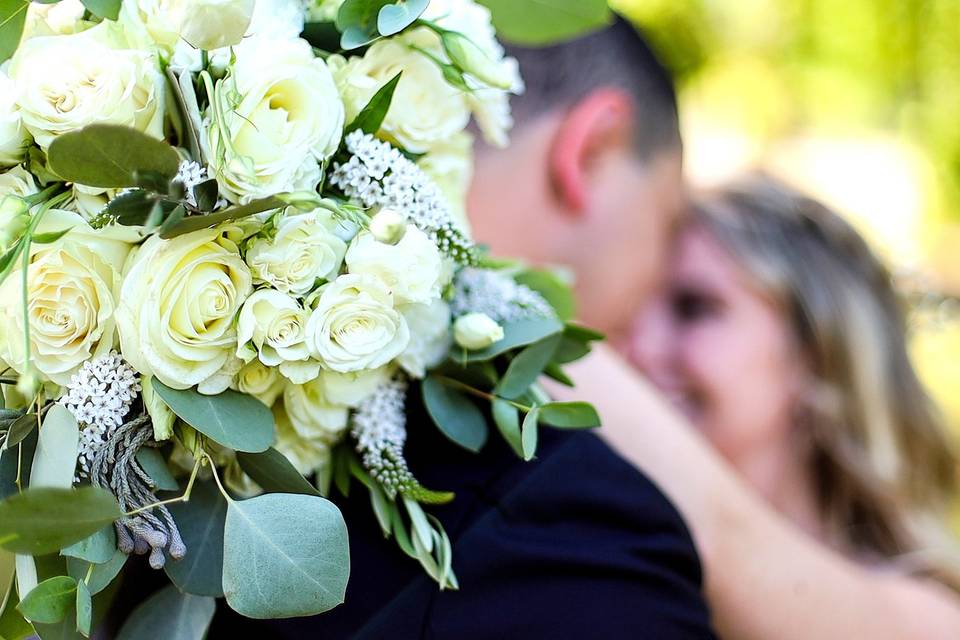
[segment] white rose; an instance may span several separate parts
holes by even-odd
[[[72,229],[64,237],[51,245],[34,245],[27,274],[27,287],[30,351],[32,362],[43,378],[60,385],[68,383],[72,374],[87,360],[111,351],[115,343],[114,317],[117,295],[121,282],[120,271],[131,245],[105,234],[94,233],[76,213],[51,209],[38,227],[39,233]],[[26,371],[24,360],[24,332],[21,279],[20,271],[15,271],[0,285],[0,358],[21,373]]]
[[[108,123],[129,126],[159,138],[163,136],[163,108],[164,80],[154,55],[144,51],[112,48],[107,41],[104,23],[97,27],[75,35],[39,37],[24,42],[12,59],[9,73],[16,86],[17,100],[23,122],[39,146],[45,150],[57,135],[94,123]]]
[[[378,242],[393,245],[397,244],[403,237],[406,231],[408,224],[405,217],[394,209],[387,208],[383,208],[370,220],[369,231]]]
[[[30,136],[23,124],[19,110],[16,104],[17,93],[16,86],[4,71],[0,71],[0,166],[18,165],[23,159],[30,142]]]
[[[82,20],[86,9],[80,0],[60,0],[54,4],[45,4],[37,2],[31,2],[27,10],[27,14],[24,26],[22,41],[38,36],[63,35],[75,33],[82,30],[92,24]]]
[[[29,224],[30,220],[29,209],[27,203],[19,197],[14,195],[2,195],[0,199],[0,253],[5,253],[21,236]]]
[[[321,288],[318,302],[307,324],[307,340],[311,355],[330,369],[341,372],[350,372],[381,367],[403,352],[410,339],[408,327],[402,315],[394,308],[393,297],[385,285],[372,276],[348,274]]]
[[[321,374],[321,382],[323,386],[324,396],[336,404],[354,408],[377,391],[379,387],[389,381],[394,370],[390,367],[380,367],[380,368],[347,373],[341,373],[330,370],[324,370]]]
[[[253,241],[245,256],[255,278],[281,291],[297,295],[304,295],[314,288],[318,281],[334,278],[339,271],[346,251],[346,243],[334,233],[336,224],[330,212],[320,207],[313,212],[291,215],[285,214],[277,219],[275,235],[271,238],[258,238]]]
[[[317,469],[329,463],[331,454],[330,449],[330,442],[324,436],[314,437],[308,437],[301,435],[293,425],[291,418],[285,408],[283,403],[277,402],[273,407],[277,438],[274,448],[286,457],[298,472],[304,475],[308,475]]]
[[[204,50],[213,50],[234,45],[240,42],[250,25],[255,4],[254,0],[192,0],[180,23],[180,37],[194,47]]]
[[[378,90],[398,73],[403,72],[381,128],[382,133],[390,140],[396,142],[411,152],[422,153],[466,128],[470,114],[464,93],[447,83],[439,67],[425,55],[410,48],[404,38],[391,38],[374,42],[363,56],[346,60],[340,56],[331,56],[328,60],[344,100],[348,120],[352,120]]]
[[[427,369],[435,367],[447,357],[452,341],[450,328],[451,314],[449,306],[440,298],[428,304],[413,304],[402,307],[401,311],[409,326],[411,335],[409,346],[398,358],[398,363],[413,378],[423,378]]]
[[[485,314],[476,312],[463,315],[454,322],[454,336],[456,343],[465,349],[476,350],[485,348],[504,338],[503,328],[495,321]]]
[[[352,242],[345,256],[348,271],[354,274],[369,275],[377,278],[391,290],[397,304],[418,303],[427,303],[439,297],[443,272],[439,250],[430,238],[414,225],[409,224],[403,238],[395,245],[378,242],[369,231],[360,233]]]
[[[332,77],[324,61],[314,56],[309,44],[301,39],[286,41],[267,40],[239,51],[236,63],[227,77],[217,83],[209,116],[213,121],[207,132],[213,172],[227,198],[236,202],[286,191],[314,190],[321,176],[319,163],[335,151],[339,143],[344,121],[344,109]]]
[[[186,234],[166,241],[154,235],[147,239],[133,258],[124,278],[117,316],[122,351],[126,360],[143,375],[153,375],[166,385],[179,389],[185,389],[218,375],[234,356],[237,340],[234,319],[243,302],[252,290],[252,278],[235,245],[224,238],[221,230],[209,229]]]
[[[21,166],[15,166],[0,174],[0,196],[12,195],[23,197],[35,194],[39,192],[34,176],[28,171]]]
[[[298,434],[303,438],[320,439],[330,444],[335,443],[345,431],[348,423],[348,407],[332,403],[326,395],[324,383],[319,379],[303,384],[287,384],[283,392],[283,402],[292,425]]]
[[[268,367],[258,360],[254,359],[244,365],[238,373],[234,385],[237,390],[255,397],[267,406],[272,406],[286,384],[275,368]]]
[[[237,355],[248,361],[256,357],[265,365],[273,367],[279,366],[281,373],[295,381],[302,382],[316,377],[320,369],[320,364],[309,360],[309,354],[305,341],[305,330],[308,318],[308,314],[297,301],[286,294],[272,289],[263,289],[255,292],[245,301],[238,318],[238,348]]]
[[[179,39],[181,25],[190,5],[190,0],[126,0],[122,3],[117,22],[129,43],[133,47],[147,49],[156,47],[167,53],[173,50]]]

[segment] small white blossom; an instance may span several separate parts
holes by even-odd
[[[453,316],[458,317],[471,313],[482,313],[498,323],[502,324],[533,317],[551,317],[555,314],[552,308],[541,295],[528,287],[518,283],[508,275],[490,269],[466,268],[458,273],[454,281],[454,295],[450,305]]]
[[[184,188],[187,202],[192,205],[196,206],[197,202],[193,191],[195,187],[207,179],[207,170],[198,163],[194,161],[184,160],[180,164],[176,175],[173,180],[182,184]]]
[[[141,389],[137,373],[114,350],[110,353],[86,362],[66,386],[67,392],[58,401],[71,412],[81,426],[78,460],[81,468],[81,475],[85,476],[89,470],[89,466],[100,447],[107,439],[112,431],[122,424]]]

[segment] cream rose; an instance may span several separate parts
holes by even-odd
[[[237,44],[241,41],[250,24],[255,4],[254,0],[192,0],[181,21],[180,28],[180,37],[194,47],[204,50],[213,50]]]
[[[234,385],[237,390],[255,397],[268,406],[272,406],[279,395],[283,391],[285,384],[284,380],[279,374],[276,368],[268,367],[258,360],[254,359],[244,365],[238,373]]]
[[[285,409],[284,403],[278,402],[272,407],[276,426],[277,441],[274,446],[302,475],[308,475],[317,469],[329,463],[331,454],[329,440],[323,435],[312,437],[302,435],[294,426],[291,417]]]
[[[346,406],[332,403],[326,395],[324,383],[319,379],[303,384],[288,384],[283,390],[283,402],[292,425],[302,438],[322,440],[330,444],[335,443],[345,431],[348,423],[348,410]]]
[[[12,59],[9,73],[16,86],[17,100],[23,122],[40,147],[45,150],[56,136],[92,123],[109,123],[129,126],[158,137],[163,136],[163,107],[164,81],[155,55],[144,51],[113,48],[109,43],[105,23],[76,35],[39,37],[24,42]]]
[[[0,197],[10,195],[24,197],[38,193],[39,190],[32,174],[26,170],[21,166],[15,166],[0,174]]]
[[[408,224],[402,239],[393,245],[380,242],[369,232],[360,233],[352,242],[345,256],[348,271],[353,274],[369,275],[378,279],[390,289],[397,304],[418,303],[427,303],[439,297],[443,272],[439,250],[430,238],[414,225]]]
[[[207,133],[213,172],[228,199],[237,202],[286,191],[313,190],[321,178],[319,163],[335,151],[339,143],[344,121],[343,106],[329,70],[323,60],[315,57],[309,45],[302,39],[285,41],[265,40],[256,46],[244,47],[239,53],[229,76],[217,83],[209,116],[213,121]]]
[[[390,366],[349,373],[341,373],[330,370],[325,370],[320,374],[324,397],[337,404],[353,408],[372,395],[382,385],[390,380],[394,369]]]
[[[132,259],[124,278],[117,317],[123,355],[141,374],[154,376],[166,385],[180,389],[198,385],[218,375],[234,356],[237,340],[234,319],[242,304],[252,290],[252,278],[236,247],[219,229],[207,229],[164,240],[151,235]]]
[[[245,301],[238,318],[238,356],[248,361],[258,357],[263,364],[272,367],[280,366],[280,372],[295,382],[303,382],[316,377],[320,369],[319,363],[310,360],[305,338],[305,332],[308,314],[298,302],[285,293],[271,289],[263,289],[255,292]]]
[[[22,122],[20,113],[16,103],[17,94],[15,85],[4,71],[0,71],[0,166],[7,166],[16,165],[22,161],[30,141],[30,136]]]
[[[382,125],[382,133],[411,152],[422,153],[466,128],[470,113],[464,93],[447,83],[439,67],[425,55],[409,47],[407,41],[401,37],[380,40],[372,44],[362,58],[354,57],[347,60],[340,56],[331,56],[328,60],[335,77],[346,107],[347,119],[352,120],[378,90],[398,73],[404,72]]]
[[[449,306],[442,299],[437,299],[429,304],[414,304],[401,307],[401,311],[409,326],[411,335],[410,344],[397,360],[400,365],[413,378],[423,378],[427,369],[437,366],[446,357],[452,343],[451,330],[451,314]]]
[[[314,212],[280,216],[276,224],[276,234],[268,238],[258,238],[251,243],[246,255],[246,259],[255,278],[281,291],[296,295],[304,295],[314,288],[318,282],[336,277],[346,252],[346,243],[334,233],[336,223],[328,210],[319,207]]]
[[[121,282],[120,272],[131,245],[108,234],[95,233],[76,213],[51,209],[37,229],[40,233],[72,229],[63,238],[50,245],[34,245],[27,274],[27,292],[31,362],[44,379],[62,385],[68,383],[71,376],[85,361],[109,351],[115,343],[114,320],[117,293]],[[22,374],[26,371],[24,359],[24,327],[21,276],[18,271],[11,274],[0,287],[0,358]]]
[[[453,325],[454,337],[457,344],[466,349],[474,350],[483,349],[502,339],[504,335],[504,330],[498,323],[484,313],[475,312],[467,314],[458,318]]]
[[[24,26],[22,41],[38,36],[63,35],[75,33],[88,27],[91,23],[83,21],[85,8],[81,0],[60,0],[54,4],[45,4],[37,2],[31,2],[27,10],[27,14]]]
[[[383,283],[369,275],[347,274],[324,286],[307,325],[307,344],[312,356],[328,368],[340,372],[350,372],[381,367],[399,355],[407,347],[410,337],[405,319],[394,307],[393,296]]]

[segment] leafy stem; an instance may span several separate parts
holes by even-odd
[[[498,399],[508,403],[523,412],[528,413],[535,408],[530,406],[480,390],[454,378],[437,374],[435,377],[438,381],[447,386],[458,389],[470,395],[491,401]]]

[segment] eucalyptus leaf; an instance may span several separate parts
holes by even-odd
[[[101,18],[112,20],[117,20],[121,5],[121,0],[82,0],[83,5],[93,14]]]
[[[197,481],[194,485],[189,501],[171,504],[169,508],[177,524],[188,553],[178,561],[168,557],[164,570],[173,583],[182,591],[195,595],[222,597],[223,547],[224,526],[228,504],[212,481]]]
[[[438,376],[429,375],[422,381],[421,390],[424,404],[433,421],[443,434],[459,445],[473,452],[479,451],[486,442],[489,430],[486,422],[478,407],[460,392],[444,383]]]
[[[532,269],[516,275],[515,279],[517,283],[528,287],[541,295],[551,306],[562,321],[569,321],[575,314],[576,305],[571,286],[553,271],[542,269]]]
[[[72,486],[75,472],[79,441],[79,427],[72,413],[61,404],[54,404],[48,409],[39,432],[38,442],[30,475],[30,486],[35,488],[42,487],[57,487],[68,488]]]
[[[242,615],[254,618],[275,618],[314,615],[327,611],[343,602],[349,571],[349,555],[346,525],[340,512],[331,502],[323,498],[296,494],[267,494],[242,501],[231,501],[228,507],[224,535],[223,588],[228,605]]]
[[[179,489],[179,484],[171,473],[162,453],[158,449],[150,447],[141,447],[135,456],[136,460],[154,483],[159,490],[171,491],[175,491]]]
[[[85,538],[99,529],[121,517],[122,513],[113,495],[104,489],[89,486],[76,489],[52,488],[31,488],[0,501],[0,547],[20,553],[38,555],[55,552]]]
[[[521,439],[523,458],[528,461],[534,457],[537,448],[538,434],[539,407],[534,407],[524,418],[521,428]]]
[[[575,387],[575,383],[564,371],[561,366],[555,363],[549,363],[544,370],[544,374],[554,380],[569,387]]]
[[[317,489],[311,484],[296,470],[285,456],[272,447],[263,452],[257,454],[238,452],[236,458],[242,470],[267,492],[272,493],[294,493],[319,496]]]
[[[338,10],[335,22],[336,27],[341,33],[340,45],[342,49],[347,50],[355,49],[368,44],[379,37],[377,26],[378,15],[382,7],[391,4],[392,0],[345,0]]]
[[[236,220],[267,211],[284,207],[284,202],[275,197],[269,197],[251,201],[246,204],[228,208],[215,213],[185,217],[176,224],[163,230],[160,234],[162,238],[167,239],[195,231],[212,227],[227,221]]]
[[[19,492],[19,488],[16,481],[19,472],[22,486],[26,487],[32,465],[33,458],[38,438],[36,429],[34,429],[18,445],[6,450],[0,447],[0,500]]]
[[[57,576],[41,582],[20,601],[18,608],[21,613],[26,619],[36,623],[54,624],[63,620],[75,598],[77,584],[75,580],[68,576]]]
[[[32,433],[37,424],[38,420],[36,413],[29,413],[23,415],[18,418],[10,425],[3,448],[7,450],[11,450],[28,436]]]
[[[607,25],[613,18],[606,0],[479,0],[480,4],[487,6],[491,11],[493,23],[499,37],[516,44],[528,46],[542,46],[574,38]]]
[[[162,589],[140,604],[132,613],[120,629],[117,640],[141,640],[152,638],[167,640],[203,640],[217,607],[213,598],[180,593],[172,584]]]
[[[72,557],[67,558],[68,574],[77,580],[86,580],[87,588],[94,596],[106,589],[120,573],[129,557],[128,555],[116,548],[107,563],[93,564],[90,570],[91,563]],[[89,570],[89,578],[86,578]]]
[[[158,201],[158,196],[139,189],[118,195],[108,202],[102,213],[114,218],[119,224],[130,226],[142,225],[147,220]]]
[[[468,352],[465,358],[467,362],[485,361],[517,348],[538,342],[550,336],[560,333],[564,327],[558,319],[550,317],[537,317],[520,320],[503,325],[504,338],[484,349]]]
[[[492,415],[495,423],[502,436],[505,440],[517,454],[521,458],[524,456],[521,439],[521,434],[519,416],[519,410],[509,402],[499,398],[492,399]]]
[[[561,334],[555,334],[525,348],[514,357],[497,386],[495,391],[497,395],[509,399],[513,399],[526,392],[542,373],[554,354],[561,338]]]
[[[0,63],[11,57],[19,45],[24,26],[28,8],[30,4],[29,0],[0,0]]]
[[[404,0],[404,1],[383,6],[377,16],[377,29],[380,35],[389,36],[398,33],[415,22],[425,10],[429,4],[429,0]]]
[[[112,524],[104,527],[82,540],[61,550],[61,555],[80,559],[95,564],[107,563],[114,555],[117,549],[117,544],[115,528]]]
[[[368,134],[375,135],[379,130],[391,104],[394,93],[402,75],[402,70],[379,89],[354,119],[344,130],[344,137],[356,129]]]
[[[24,619],[17,609],[19,602],[16,592],[11,592],[5,607],[0,608],[0,638],[7,640],[21,640],[34,636],[34,631],[30,624]]]
[[[601,423],[600,418],[595,408],[587,402],[573,401],[575,402],[553,402],[540,406],[539,422],[558,428],[576,429],[600,427]]]
[[[75,598],[76,620],[76,630],[82,635],[86,637],[90,637],[92,622],[92,596],[84,581],[80,579],[77,583]]]
[[[231,390],[227,390],[217,395],[202,395],[194,389],[178,390],[167,386],[155,378],[152,385],[157,394],[183,421],[221,445],[240,452],[258,453],[267,450],[275,440],[275,428],[273,416],[269,408],[254,397]]]
[[[48,161],[50,169],[64,180],[94,187],[112,188],[137,187],[137,174],[150,170],[171,180],[176,174],[179,166],[179,157],[174,148],[167,143],[128,127],[104,124],[93,124],[76,131],[68,132],[54,139],[48,150]]]

